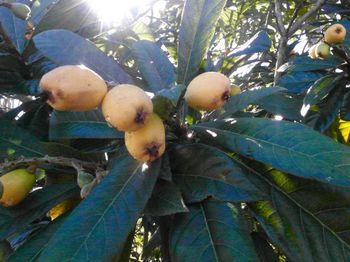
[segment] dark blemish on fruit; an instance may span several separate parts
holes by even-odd
[[[222,96],[223,97],[221,97],[223,101],[228,101],[230,97],[230,92],[229,91],[225,91]]]

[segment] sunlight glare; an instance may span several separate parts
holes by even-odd
[[[101,20],[105,24],[118,25],[122,23],[122,21],[131,17],[141,10],[145,8],[150,4],[151,0],[87,0],[91,6],[98,14]]]

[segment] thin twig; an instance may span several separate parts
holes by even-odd
[[[278,27],[279,31],[282,36],[286,36],[286,31],[284,27],[284,23],[282,17],[281,5],[281,1],[277,0],[275,2],[275,14],[277,25],[277,29]]]
[[[75,168],[78,172],[82,168],[92,170],[101,170],[103,169],[100,165],[96,163],[79,160],[71,158],[60,157],[56,157],[44,156],[46,157],[38,158],[26,158],[22,157],[18,159],[0,164],[0,173],[13,169],[19,166],[34,164],[48,164],[46,163],[54,164],[71,167]]]
[[[317,11],[318,11],[321,6],[325,3],[325,0],[318,0],[315,5],[308,10],[304,15],[298,18],[295,22],[290,28],[289,32],[288,32],[290,36],[296,32],[297,30],[301,28],[303,22],[304,22]]]

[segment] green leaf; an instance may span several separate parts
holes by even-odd
[[[185,86],[183,85],[176,85],[169,89],[163,89],[157,92],[156,95],[158,96],[162,96],[167,98],[172,101],[174,105],[176,105],[180,96],[182,92],[185,88]]]
[[[247,179],[245,174],[249,172],[246,167],[236,162],[223,152],[213,147],[202,144],[192,144],[188,145],[179,145],[171,149],[169,153],[171,167],[172,169],[174,182],[178,185],[182,192],[186,203],[191,202],[199,202],[211,196],[224,201],[247,202],[263,199],[264,195],[258,188]]]
[[[282,87],[287,88],[288,92],[295,93],[302,93],[306,91],[313,83],[323,76],[323,74],[316,72],[291,72],[281,77],[277,84]]]
[[[40,219],[53,207],[65,199],[78,194],[79,192],[76,184],[68,183],[63,184],[56,184],[48,186],[40,190],[37,190],[30,194],[24,201],[19,204],[15,206],[10,208],[0,207],[0,239],[3,239],[7,237],[16,232],[19,232],[23,230],[31,223],[36,219]]]
[[[175,82],[175,70],[173,64],[169,60],[167,56],[160,47],[159,47],[154,43],[146,40],[142,40],[135,43],[132,48],[132,51],[136,59],[138,67],[142,75],[148,86],[148,90],[152,92],[156,92],[160,90],[168,87]]]
[[[56,231],[62,224],[66,216],[60,217],[56,219],[51,223],[45,226],[38,231],[31,237],[22,245],[9,257],[9,261],[17,262],[28,261],[35,261],[39,256],[42,250],[44,249],[48,242],[53,236]]]
[[[0,261],[6,261],[6,258],[13,252],[12,248],[10,244],[7,240],[0,240]]]
[[[36,48],[47,57],[59,65],[77,65],[82,64],[98,73],[105,81],[112,81],[120,83],[132,83],[130,76],[120,67],[116,61],[106,55],[101,51],[97,49],[95,45],[91,42],[70,31],[56,29],[45,31],[37,35],[33,38]]]
[[[179,189],[174,183],[162,180],[159,180],[156,184],[153,192],[151,197],[148,202],[145,212],[147,215],[154,216],[163,216],[170,215],[178,213],[189,212],[184,202]]]
[[[331,74],[330,74],[321,78],[314,83],[309,89],[307,93],[304,98],[304,106],[311,106],[317,104],[322,101],[325,96],[336,87],[339,82],[339,81],[344,77]]]
[[[270,49],[272,42],[267,32],[265,31],[258,31],[252,38],[237,49],[227,55],[227,57],[239,56],[244,55],[248,55],[253,54],[259,52],[263,52]]]
[[[291,71],[298,72],[315,71],[329,69],[337,67],[343,62],[341,59],[335,56],[330,56],[326,59],[320,60],[321,59],[314,60],[316,59],[311,59],[309,56],[297,55],[294,60],[288,64],[282,66],[279,70]]]
[[[267,234],[264,234],[260,232],[253,232],[252,231],[251,236],[255,245],[257,254],[260,260],[258,261],[263,262],[277,262],[279,261],[279,257],[275,250],[267,240],[265,236]]]
[[[166,120],[176,111],[175,109],[175,105],[171,100],[166,97],[162,96],[154,96],[152,99],[153,106],[153,110],[161,119]]]
[[[82,29],[87,26],[91,25],[95,25],[96,29],[99,27],[97,22],[99,20],[97,12],[93,9],[88,1],[84,0],[62,0],[54,2],[51,1],[40,1],[38,5],[34,3],[32,10],[32,18],[33,22],[37,25],[33,34],[37,34],[47,30],[58,29],[66,29],[71,31],[76,32]],[[93,31],[91,27],[89,32]]]
[[[16,126],[12,124],[12,122],[5,118],[0,118],[0,131],[1,135],[0,138],[0,160],[3,160],[4,158],[25,156],[28,157],[33,157],[44,156],[45,154],[43,147],[40,145],[40,141],[35,137],[27,132],[27,131]]]
[[[253,244],[251,240],[249,232],[246,227],[244,219],[241,215],[239,209],[233,205],[217,201],[210,200],[203,203],[190,206],[190,212],[182,214],[176,215],[170,235],[170,247],[171,261],[176,262],[197,262],[242,261],[258,261]]]
[[[109,127],[104,118],[100,110],[92,110],[94,111],[82,112],[64,112],[54,111],[51,116],[50,121],[50,131],[49,135],[51,140],[69,139],[86,138],[112,139],[119,138],[123,138],[124,134],[120,132],[113,128]]]
[[[154,162],[144,173],[142,163],[135,161],[128,157],[122,157],[115,160],[111,170],[107,176],[93,190],[88,197],[77,206],[59,229],[43,251],[38,261],[63,261],[67,260],[78,261],[108,261],[114,257],[120,255],[123,250],[124,243],[142,212],[151,194],[159,172],[160,161]]]
[[[207,50],[214,33],[216,23],[226,3],[226,0],[186,0],[185,3],[180,27],[178,49],[178,76],[177,83],[187,85],[197,74],[201,62]]]
[[[329,215],[328,212],[334,212],[334,202],[324,210],[319,210],[313,215],[304,205],[305,195],[300,195],[299,202],[294,201],[285,194],[278,190],[271,188],[270,197],[271,201],[263,201],[251,205],[256,217],[266,232],[276,245],[280,246],[288,257],[296,261],[349,261],[350,257],[350,246],[341,237],[342,232],[337,232],[327,226],[326,222],[319,219],[321,216],[328,222],[332,220],[337,224],[344,219],[341,211],[337,214]],[[316,197],[327,193],[324,191],[320,191],[314,196]],[[320,203],[315,197],[314,200],[318,202],[313,205]],[[349,212],[344,210],[347,217]]]
[[[224,105],[223,109],[225,110],[223,117],[232,115],[238,111],[243,109],[250,105],[254,104],[261,99],[275,93],[286,90],[283,88],[279,87],[275,87],[257,88],[245,90],[245,91],[230,98],[228,102]]]
[[[350,149],[342,144],[339,144],[302,124],[283,121],[274,121],[269,119],[259,118],[238,118],[230,120],[205,123],[192,127],[200,136],[200,140],[216,145],[245,156],[270,165],[282,171],[302,177],[342,186],[350,186]]]
[[[267,96],[260,99],[255,103],[274,115],[281,115],[284,119],[293,120],[301,120],[302,118],[300,111],[302,107],[303,103],[303,96],[295,94],[284,92],[279,92]]]

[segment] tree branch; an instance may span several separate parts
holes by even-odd
[[[281,1],[277,0],[275,2],[275,14],[278,30],[279,28],[280,33],[282,36],[286,36],[286,30],[285,30],[283,21],[282,16],[281,5]]]
[[[306,13],[295,21],[295,22],[290,28],[289,33],[288,31],[289,36],[290,36],[296,32],[299,28],[301,28],[302,23],[304,22],[312,15],[324,4],[325,0],[318,0],[314,6],[309,9]]]
[[[54,164],[71,167],[76,169],[77,171],[81,170],[81,168],[90,170],[94,170],[99,171],[104,169],[99,165],[95,163],[70,158],[60,157],[54,157],[44,156],[46,157],[38,158],[26,158],[22,157],[18,159],[13,161],[9,161],[1,164],[0,169],[0,173],[2,173],[8,170],[10,170],[20,166],[34,164],[48,164],[46,163]]]

